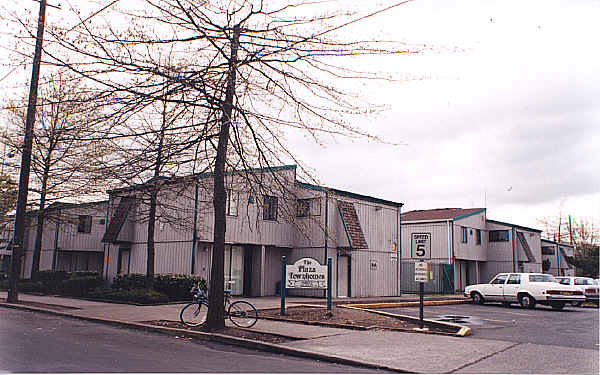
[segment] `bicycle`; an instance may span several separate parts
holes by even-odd
[[[258,316],[257,308],[249,302],[241,300],[232,302],[231,290],[224,290],[225,317],[230,319],[233,324],[239,327],[246,328],[250,328],[257,322]],[[189,327],[196,327],[202,324],[206,321],[206,314],[208,310],[208,297],[200,288],[198,284],[192,288],[190,292],[194,296],[194,301],[186,305],[180,312],[180,321],[185,325]]]

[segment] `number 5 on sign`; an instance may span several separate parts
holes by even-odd
[[[431,233],[411,233],[411,257],[414,259],[431,259]]]

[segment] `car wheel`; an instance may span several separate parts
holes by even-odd
[[[477,292],[473,292],[471,296],[472,296],[472,300],[474,304],[482,305],[484,303],[484,299],[481,294]]]
[[[565,303],[563,302],[554,302],[550,304],[553,310],[555,310],[559,311],[563,309],[565,305]]]
[[[525,308],[532,309],[535,307],[536,302],[534,298],[527,294],[524,294],[519,297],[519,300],[521,307]]]

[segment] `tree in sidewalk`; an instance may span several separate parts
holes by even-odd
[[[102,169],[102,173],[119,182],[122,187],[118,190],[135,197],[137,206],[136,216],[132,218],[135,222],[146,224],[146,288],[153,288],[155,261],[155,238],[157,223],[186,231],[191,227],[189,218],[193,211],[182,205],[178,199],[190,192],[188,183],[193,181],[193,177],[187,177],[185,182],[176,176],[182,173],[194,174],[201,170],[202,166],[195,139],[206,139],[212,137],[207,132],[211,128],[205,127],[199,130],[195,125],[194,107],[189,108],[182,99],[180,92],[171,90],[165,85],[162,99],[158,101],[150,101],[145,106],[137,108],[134,114],[127,116],[127,121],[121,122],[112,129],[112,134],[108,139],[114,158],[106,162]]]
[[[193,139],[190,143],[207,152],[202,164],[213,169],[214,247],[209,296],[208,329],[224,328],[223,289],[224,285],[223,258],[226,227],[225,213],[226,203],[225,175],[227,171],[257,167],[267,168],[292,161],[301,165],[285,142],[285,136],[300,131],[321,144],[323,135],[340,135],[382,141],[370,133],[350,124],[352,119],[368,114],[378,108],[362,102],[360,94],[348,90],[348,82],[365,79],[382,79],[380,75],[348,67],[364,56],[404,53],[407,49],[396,44],[359,39],[360,33],[348,33],[354,24],[386,9],[357,15],[345,7],[336,12],[328,10],[329,2],[277,1],[227,1],[204,2],[188,0],[157,0],[144,2],[146,6],[133,9],[115,9],[115,18],[104,17],[101,21],[82,19],[82,26],[75,28],[76,33],[58,28],[49,32],[63,49],[52,54],[55,63],[66,66],[93,80],[109,94],[125,104],[114,116],[125,117],[151,101],[161,101],[165,86],[180,94],[166,100],[196,109],[198,129],[205,133],[207,128],[214,129],[219,141],[213,137]],[[167,49],[172,57],[168,63],[158,58]]]
[[[95,132],[97,122],[101,120],[101,113],[90,104],[86,93],[86,89],[79,78],[60,72],[51,76],[41,85],[36,116],[36,128],[33,137],[30,184],[29,207],[37,210],[37,218],[33,253],[32,278],[39,271],[42,240],[48,205],[61,200],[80,202],[96,197],[105,190],[106,186],[101,180],[90,178],[94,169],[98,167],[97,161],[101,159],[105,151],[100,140]],[[9,132],[3,137],[4,144],[15,153],[19,151],[24,129],[24,121],[27,100],[10,102],[7,111],[10,124]]]

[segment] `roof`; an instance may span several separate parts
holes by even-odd
[[[152,186],[153,180],[159,180],[170,185],[196,179],[199,180],[214,177],[214,172],[204,172],[189,175],[168,177],[160,176],[156,178],[152,178],[145,183],[136,184],[136,185],[122,187],[113,189],[108,191],[109,194],[116,194],[128,191],[139,191],[147,189]],[[282,166],[269,166],[261,168],[255,168],[230,171],[225,172],[225,176],[246,173],[252,173],[273,172],[287,170],[295,170],[297,165],[284,165]]]
[[[359,219],[354,206],[353,203],[340,200],[337,200],[338,207],[351,249],[365,249],[369,247],[364,236]]]
[[[331,192],[339,196],[352,198],[360,200],[367,201],[373,203],[389,205],[397,207],[402,207],[403,203],[396,202],[373,197],[337,189],[320,186],[297,181],[297,184],[301,187],[312,190],[326,192],[326,191]]]
[[[419,210],[408,211],[402,215],[402,222],[413,221],[427,221],[450,220],[456,220],[477,214],[485,211],[485,208],[471,208],[467,209],[459,208],[440,208],[442,209]]]
[[[523,226],[515,224],[508,223],[495,220],[492,220],[488,219],[487,221],[491,223],[508,226],[513,227],[524,230],[525,230],[542,233],[542,230],[537,229]]]

